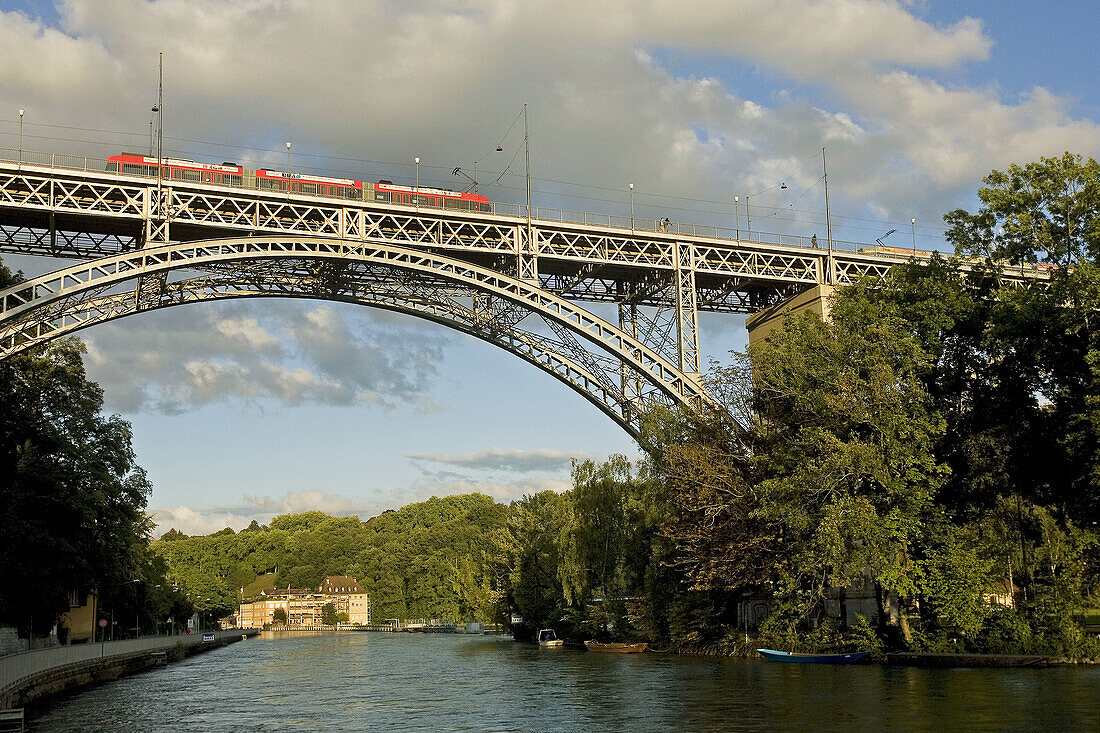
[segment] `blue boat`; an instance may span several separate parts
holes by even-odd
[[[848,664],[858,662],[870,653],[865,651],[837,654],[811,654],[779,651],[767,649],[757,649],[756,651],[768,661],[786,663],[815,664]]]

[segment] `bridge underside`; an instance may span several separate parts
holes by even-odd
[[[60,213],[38,210],[0,209],[0,254],[5,253],[85,260],[140,250],[145,244],[145,223],[140,219],[111,218],[77,213]],[[662,309],[675,308],[674,271],[656,272],[650,267],[615,263],[595,263],[578,258],[539,258],[537,276],[542,287],[560,296],[579,301],[614,303],[630,302],[639,306]],[[748,273],[741,277],[732,277],[727,273],[699,271],[694,274],[699,311],[750,314],[787,299],[812,286],[812,281],[794,282],[778,277],[771,279]],[[519,256],[510,242],[498,248],[462,251],[446,248],[447,255],[483,267],[510,272],[519,272]],[[172,222],[171,241],[189,242],[242,236],[241,229]],[[432,222],[414,220],[406,223],[403,233],[407,239],[432,250]]]
[[[655,406],[698,405],[706,398],[696,375],[686,374],[630,334],[529,283],[453,259],[387,246],[304,238],[243,238],[149,248],[75,265],[0,293],[4,314],[0,322],[0,358],[91,325],[150,310],[215,299],[259,297],[311,298],[379,307],[429,319],[490,342],[543,369],[584,396],[634,436],[638,436],[643,415]]]

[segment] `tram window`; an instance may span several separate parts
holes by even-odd
[[[133,174],[139,174],[143,173],[144,168],[141,166],[127,163],[123,163],[123,172]]]
[[[318,185],[314,184],[301,182],[297,185],[299,185],[299,192],[305,194],[317,194]]]
[[[198,172],[185,170],[181,171],[183,180],[191,182],[201,182],[201,177]]]
[[[258,182],[259,188],[270,190],[281,188],[280,181],[264,178],[258,178]]]
[[[239,175],[227,175],[223,177],[226,184],[231,185],[238,186],[242,185],[242,177]]]
[[[390,201],[390,195],[387,193],[375,191],[375,201],[381,201],[386,202]]]

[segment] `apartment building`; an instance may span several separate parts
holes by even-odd
[[[256,600],[241,604],[238,615],[239,625],[245,628],[261,628],[266,624],[275,624],[274,614],[279,608],[286,612],[288,628],[318,626],[323,624],[322,615],[324,606],[328,603],[334,604],[337,613],[347,613],[350,624],[370,624],[370,597],[354,577],[346,576],[329,576],[315,589],[276,589],[269,591],[262,591]]]

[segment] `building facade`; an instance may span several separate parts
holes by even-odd
[[[354,577],[346,576],[328,576],[317,589],[277,589],[270,591],[262,591],[256,600],[241,604],[238,615],[239,626],[243,628],[261,628],[266,624],[277,625],[274,619],[275,610],[283,609],[287,618],[286,626],[291,628],[323,625],[323,607],[332,602],[338,614],[346,613],[350,624],[368,625],[370,621],[370,597]]]

